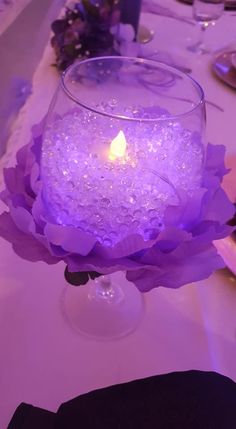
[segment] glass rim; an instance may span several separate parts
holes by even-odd
[[[81,61],[77,61],[68,67],[64,71],[61,76],[60,82],[63,90],[69,98],[85,109],[97,114],[118,120],[140,122],[147,122],[151,123],[156,122],[161,122],[169,120],[177,120],[183,118],[192,114],[196,110],[205,105],[205,99],[204,92],[201,86],[197,81],[187,74],[176,68],[159,61],[149,60],[150,59],[132,57],[126,56],[119,56],[105,56],[89,58]],[[123,115],[108,113],[95,108],[81,101],[78,97],[74,96],[70,90],[69,90],[65,81],[66,77],[70,72],[74,68],[89,62],[92,62],[106,60],[126,60],[132,62],[139,62],[140,64],[147,63],[152,65],[157,68],[159,67],[163,69],[163,70],[167,70],[173,73],[174,72],[180,76],[188,80],[196,89],[199,96],[199,101],[190,109],[183,113],[177,114],[175,115],[171,114],[167,116],[163,117],[151,118],[135,118]]]

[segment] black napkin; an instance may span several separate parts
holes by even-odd
[[[80,396],[60,406],[58,412],[54,415],[34,407],[28,408],[27,404],[21,404],[16,411],[8,428],[13,429],[62,429],[159,429],[236,429],[236,384],[228,378],[213,372],[189,371],[156,376],[97,390]],[[44,419],[43,424],[37,426],[40,417]],[[21,413],[25,414],[23,419]]]
[[[54,428],[54,424],[56,420],[56,414],[54,413],[28,404],[22,403],[17,408],[15,412],[7,429],[50,429]]]

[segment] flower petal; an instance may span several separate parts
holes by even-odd
[[[70,226],[65,226],[53,224],[48,223],[45,227],[44,232],[49,241],[50,242],[55,245],[60,246],[65,250],[72,253],[76,253],[84,256],[89,254],[94,247],[96,242],[96,238],[91,235],[84,232],[78,229]]]

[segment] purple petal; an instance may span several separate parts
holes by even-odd
[[[209,173],[214,174],[222,180],[223,176],[229,172],[229,169],[226,169],[224,161],[225,152],[226,150],[225,146],[221,145],[215,145],[209,144],[207,145],[206,156],[206,171]]]
[[[27,234],[35,232],[35,225],[34,220],[32,216],[25,208],[21,207],[11,207],[10,212],[11,217],[15,224],[18,229]]]
[[[96,271],[103,274],[107,274],[112,273],[118,271],[124,271],[128,269],[131,270],[135,270],[141,267],[142,265],[135,261],[131,260],[127,258],[113,259],[107,259],[101,258],[97,256],[89,255],[85,257],[81,257],[76,255],[70,255],[64,259],[67,265],[70,272],[85,271]]]
[[[178,190],[181,200],[178,206],[168,207],[165,214],[165,229],[160,232],[155,240],[145,241],[142,236],[135,234],[128,236],[111,248],[106,247],[98,243],[94,237],[75,227],[55,224],[49,219],[49,214],[46,210],[41,197],[41,183],[39,178],[43,123],[33,129],[33,143],[22,148],[17,155],[17,164],[15,168],[6,169],[4,173],[6,186],[6,190],[1,193],[1,198],[10,207],[10,213],[3,213],[0,217],[0,235],[11,242],[16,253],[23,258],[32,261],[41,260],[50,264],[63,260],[68,266],[69,271],[96,271],[102,273],[111,273],[119,270],[127,271],[127,278],[135,283],[141,291],[147,291],[155,287],[162,286],[174,288],[190,282],[199,280],[208,276],[216,269],[220,268],[224,265],[213,244],[214,240],[225,237],[232,232],[232,228],[225,224],[234,213],[235,209],[220,186],[221,179],[227,171],[224,165],[224,147],[208,145],[203,177],[203,186],[191,197],[182,191]]]
[[[97,244],[94,251],[97,256],[101,256],[105,259],[116,259],[126,257],[132,255],[145,249],[152,247],[157,240],[149,240],[145,241],[141,235],[137,234],[130,234],[119,242],[113,247],[107,247]]]
[[[55,245],[60,246],[65,250],[72,253],[77,253],[84,256],[88,254],[93,248],[96,242],[96,238],[80,230],[70,226],[65,226],[53,224],[48,223],[45,227],[44,231],[46,236],[51,243]]]
[[[47,249],[36,239],[32,235],[28,235],[18,229],[12,219],[9,213],[5,212],[0,215],[0,235],[7,241],[11,243],[16,254],[22,258],[32,262],[42,261],[50,264],[54,264],[58,262],[58,259],[50,255]]]
[[[203,203],[203,210],[202,217],[206,220],[210,220],[217,221],[221,223],[225,223],[234,216],[235,210],[233,205],[222,188],[218,188],[212,195],[210,191],[205,196]]]
[[[135,284],[142,292],[146,292],[155,287],[162,286],[172,288],[177,288],[185,284],[201,280],[210,276],[216,269],[223,268],[225,265],[222,259],[217,253],[216,248],[212,245],[205,245],[201,242],[196,242],[192,242],[184,243],[172,253],[164,254],[156,249],[155,253],[152,248],[152,267],[135,271],[127,271],[127,279]]]

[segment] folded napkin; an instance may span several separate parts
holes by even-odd
[[[22,403],[17,409],[7,429],[132,429],[236,429],[236,384],[228,378],[213,372],[189,371],[187,372],[179,372],[142,379],[101,389],[82,395],[61,405],[56,414]]]

